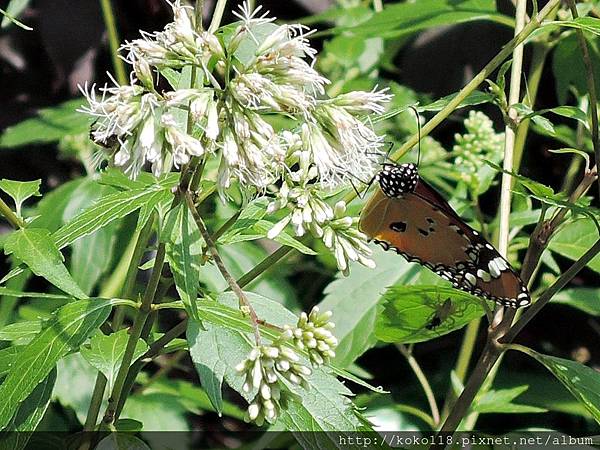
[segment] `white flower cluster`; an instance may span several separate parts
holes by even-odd
[[[335,213],[323,200],[325,191],[347,183],[351,178],[368,179],[373,175],[383,142],[368,124],[369,115],[382,113],[391,96],[384,90],[351,92],[331,98],[325,96],[325,86],[330,82],[313,68],[316,51],[308,43],[309,31],[302,25],[276,25],[273,19],[260,14],[260,7],[250,13],[247,3],[236,14],[240,20],[233,32],[224,29],[211,33],[197,28],[193,8],[182,6],[178,0],[171,4],[174,20],[160,32],[142,34],[142,38],[125,43],[126,59],[134,68],[130,85],[101,88],[101,96],[86,86],[83,90],[89,104],[84,110],[95,118],[92,134],[94,141],[113,148],[112,162],[134,178],[149,163],[154,174],[159,175],[184,166],[193,157],[220,158],[217,182],[221,194],[236,179],[243,188],[263,192],[274,189],[279,179],[283,183],[270,212],[285,208],[290,212],[272,231],[272,237],[290,222],[299,237],[308,229],[315,237],[323,238],[336,255],[339,268],[346,272],[349,259],[371,265],[364,235],[350,230],[354,225]],[[172,82],[187,67],[197,68],[203,85],[158,92],[155,87],[160,73]],[[290,125],[287,129],[275,129],[273,117],[278,114],[284,116]]]
[[[307,387],[307,377],[312,374],[312,370],[304,364],[296,352],[286,344],[291,344],[299,350],[307,352],[311,361],[314,366],[320,366],[336,355],[333,350],[339,343],[331,331],[336,325],[328,320],[332,317],[331,311],[321,313],[318,307],[314,307],[309,314],[302,313],[295,327],[285,326],[279,338],[270,345],[263,345],[253,348],[247,358],[236,367],[236,371],[244,376],[245,380],[242,388],[245,393],[258,392],[247,409],[246,419],[254,422],[261,426],[265,421],[272,423],[276,420],[281,409],[282,391],[280,385],[282,377],[293,384]]]
[[[306,350],[313,365],[320,366],[336,356],[334,350],[338,344],[337,338],[332,334],[335,324],[329,320],[333,316],[331,311],[320,312],[319,308],[315,305],[308,315],[303,311],[295,327],[286,326],[283,335],[285,339],[293,339],[294,345],[301,350]]]

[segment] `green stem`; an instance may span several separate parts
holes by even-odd
[[[600,148],[597,100],[595,79],[593,66],[590,55],[589,50],[585,36],[582,30],[577,27],[576,32],[579,46],[582,53],[586,74],[586,79],[589,99],[590,117],[590,128],[592,136],[592,142],[597,166],[600,162]],[[574,19],[578,19],[578,12],[574,0],[567,0],[568,5]],[[600,177],[598,180],[598,191],[600,197]]]
[[[112,6],[110,0],[100,0],[100,3],[103,17],[108,34],[109,45],[111,54],[112,63],[118,83],[122,85],[128,84],[128,81],[126,72],[124,62],[119,56],[120,39],[119,38]]]
[[[225,8],[227,0],[218,0],[214,10],[211,22],[207,32],[213,33],[219,28]]]
[[[498,250],[501,255],[506,257],[508,250],[508,239],[510,228],[509,217],[510,219],[512,176],[505,172],[502,175],[500,202],[499,229]],[[509,106],[508,115],[514,122],[517,118],[517,112],[511,108],[511,105],[518,103],[520,98],[520,87],[522,74],[523,54],[523,45],[518,45],[513,49],[508,103]],[[515,130],[508,122],[505,128],[505,139],[503,167],[505,171],[512,171],[513,167],[515,140]],[[525,23],[526,7],[526,0],[517,0],[515,19],[515,36],[519,35],[523,28]]]
[[[24,221],[17,216],[15,214],[7,204],[0,198],[0,214],[9,222],[12,227],[16,229],[23,228],[25,225]]]
[[[429,405],[431,412],[431,417],[435,428],[440,423],[440,415],[434,393],[428,380],[417,361],[404,345],[400,344],[396,344],[396,346],[406,359],[413,372],[417,378],[423,390]]]
[[[136,345],[141,336],[144,325],[151,311],[151,307],[160,279],[165,259],[165,246],[162,242],[158,248],[152,274],[143,297],[141,305],[135,317],[134,321],[123,357],[122,362],[115,381],[114,387],[108,402],[108,406],[104,418],[104,423],[112,423],[116,418],[116,405],[121,401],[121,397],[128,394],[123,388],[128,373],[131,365]]]
[[[257,265],[237,280],[238,285],[243,288],[249,284],[269,269],[275,266],[277,262],[283,258],[290,253],[293,249],[290,247],[285,246],[281,246],[275,251],[271,254],[265,258]]]
[[[134,289],[136,276],[138,271],[138,267],[147,245],[152,229],[153,220],[151,218],[147,223],[131,242],[136,242],[133,246],[133,250],[129,252],[129,245],[115,271],[122,272],[119,268],[126,263],[128,268],[121,292],[121,298],[130,298]],[[104,375],[100,372],[98,372],[91,401],[88,410],[84,427],[84,431],[93,431],[96,425],[107,381]],[[111,326],[113,331],[118,331],[121,327],[124,318],[125,308],[117,306]],[[111,291],[113,290],[114,283],[108,283],[110,288],[105,287],[100,294],[101,297],[112,297]]]
[[[424,421],[431,429],[435,428],[434,422],[431,416],[430,416],[425,412],[413,406],[404,404],[398,404],[398,403],[394,405],[394,409],[398,411],[410,414]]]

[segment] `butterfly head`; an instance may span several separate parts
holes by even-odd
[[[398,164],[389,164],[385,163],[378,175],[378,181],[383,192],[386,196],[392,198],[400,196],[401,194],[414,192],[419,179],[418,171],[416,165],[412,163]]]

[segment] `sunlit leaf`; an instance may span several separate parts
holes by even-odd
[[[22,217],[21,211],[22,205],[24,201],[33,196],[41,196],[39,189],[42,180],[29,181],[25,182],[21,181],[15,181],[6,179],[2,179],[0,182],[0,189],[12,197],[16,206],[16,212],[19,217]]]
[[[593,316],[600,316],[600,289],[596,288],[577,287],[577,288],[563,290],[556,294],[552,299],[552,303],[563,304],[577,309]]]
[[[17,258],[28,266],[34,274],[43,277],[60,289],[69,294],[77,298],[85,298],[87,296],[77,284],[71,276],[64,265],[63,260],[64,260],[48,230],[44,229],[28,228],[15,231],[9,236],[5,243],[4,250],[6,254],[13,254]]]
[[[484,315],[483,300],[478,297],[454,289],[438,286],[396,286],[387,290],[384,297],[383,309],[377,319],[375,334],[379,339],[388,342],[410,343],[427,341],[461,328],[474,319]]]

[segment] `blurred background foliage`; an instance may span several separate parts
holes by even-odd
[[[31,32],[7,23],[0,33],[0,130],[0,179],[42,180],[43,201],[26,203],[31,215],[42,215],[45,227],[54,231],[80,210],[113,188],[91,183],[93,146],[88,139],[88,120],[72,112],[81,102],[77,86],[86,82],[104,85],[113,69],[100,5],[97,1],[37,0],[25,3],[18,17],[33,28]],[[424,121],[436,110],[434,101],[457,91],[493,57],[512,36],[514,8],[509,1],[497,0],[385,2],[385,14],[375,14],[372,2],[357,0],[266,0],[259,3],[282,21],[299,21],[317,30],[312,43],[320,50],[316,67],[333,82],[327,87],[330,94],[388,86],[395,97],[391,109],[409,104],[430,105],[420,110]],[[295,252],[248,287],[252,291],[280,301],[292,311],[308,310],[314,304],[333,310],[339,344],[335,363],[391,392],[384,396],[352,383],[358,404],[376,425],[389,429],[429,429],[429,425],[410,408],[429,408],[401,347],[386,342],[421,342],[412,349],[441,403],[450,383],[466,322],[483,314],[481,307],[466,302],[457,319],[427,331],[426,326],[443,302],[437,290],[430,290],[431,303],[418,312],[422,328],[399,337],[385,325],[395,308],[381,299],[388,286],[445,285],[437,277],[397,256],[375,249],[376,270],[353,266],[349,277],[338,276],[334,259],[315,242],[308,244],[320,253],[314,257]],[[482,85],[479,101],[457,111],[421,143],[421,174],[447,197],[463,217],[492,240],[495,236],[500,177],[482,160],[501,161],[503,116]],[[123,415],[142,421],[147,429],[212,430],[201,437],[210,443],[230,446],[227,431],[249,429],[241,420],[244,406],[235,392],[226,391],[224,417],[217,417],[199,384],[191,360],[174,345],[174,353],[161,356],[143,372],[144,388],[135,389]],[[548,371],[522,354],[508,353],[487,399],[480,399],[479,430],[500,433],[518,428],[539,427],[570,433],[590,433],[599,430],[589,414]],[[518,342],[536,350],[600,368],[600,286],[598,257],[520,334]],[[520,172],[558,191],[578,183],[584,159],[572,154],[554,154],[550,150],[563,147],[592,148],[574,120],[553,114],[551,127],[534,122],[526,141]],[[528,72],[534,48],[541,45],[544,59],[534,110],[569,104],[584,108],[585,79],[573,31],[546,35],[526,47],[524,74]],[[68,268],[87,294],[105,290],[135,225],[135,218],[127,218],[77,242],[68,252]],[[96,371],[79,353],[60,360],[51,406],[43,421],[43,429],[77,430],[85,419]],[[564,226],[546,251],[533,291],[547,287],[573,259],[577,258],[596,240],[592,221],[581,219]],[[161,0],[112,1],[121,41],[136,38],[140,30],[160,30],[169,20],[170,7]],[[28,340],[28,333],[6,324],[43,319],[58,305],[39,299],[0,298],[0,340]],[[514,195],[510,255],[516,267],[540,213],[540,205],[526,196]],[[241,276],[274,250],[276,243],[263,239],[223,247],[223,257],[234,276]],[[395,147],[418,129],[413,113],[407,112],[373,125]],[[213,229],[224,223],[234,210],[215,199],[205,205]],[[214,267],[205,265],[200,280],[214,291],[226,287]],[[12,289],[48,290],[47,284],[22,276],[9,281]],[[597,38],[589,37],[594,64],[600,68]],[[156,328],[163,331],[179,319],[175,313]],[[475,341],[474,355],[479,354],[483,333]],[[363,202],[358,199],[349,208],[359,212]],[[10,269],[10,261],[4,260],[2,274]],[[407,294],[398,311],[411,303]],[[595,15],[596,3],[584,4]],[[416,160],[416,150],[404,159]],[[225,23],[235,18],[226,11]],[[205,1],[209,12],[213,2]]]

